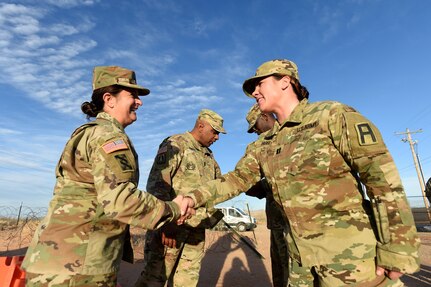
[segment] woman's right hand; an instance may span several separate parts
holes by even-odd
[[[174,202],[180,207],[181,213],[181,217],[177,220],[177,224],[180,225],[184,223],[186,219],[190,218],[191,216],[195,214],[195,209],[193,208],[195,205],[194,200],[193,202],[192,198],[185,196],[179,195],[172,201]]]

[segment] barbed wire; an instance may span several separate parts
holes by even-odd
[[[22,254],[11,254],[14,255],[23,255],[25,249],[30,243],[39,223],[47,213],[47,208],[38,208],[23,206],[18,207],[8,206],[0,206],[0,255],[8,255],[11,253],[18,252]],[[206,230],[205,252],[224,253],[237,248],[240,243],[238,239],[233,236],[232,232],[221,230]],[[143,228],[131,227],[131,235],[132,243],[136,259],[139,260],[143,258],[144,254],[145,232]],[[251,242],[251,238],[244,233],[242,236]]]
[[[38,225],[43,217],[47,214],[47,208],[38,208],[23,206],[18,207],[8,206],[0,206],[0,255],[8,255],[14,252],[19,252],[22,254],[11,254],[14,255],[22,255],[26,248],[30,243],[36,230]],[[221,230],[216,228],[212,230],[206,230],[205,252],[214,253],[225,253],[242,247],[242,243],[230,230]],[[141,228],[133,227],[131,229],[132,243],[136,259],[141,260],[144,256],[145,230]],[[415,219],[416,223],[423,222],[429,222],[425,208],[420,208],[423,204],[423,196],[408,196]],[[253,242],[250,232],[244,232],[240,235],[252,244]],[[265,220],[260,224],[265,224]],[[420,206],[416,209],[414,206]]]
[[[31,241],[34,233],[40,221],[47,213],[47,208],[34,208],[23,206],[18,207],[6,206],[0,206],[0,254],[18,250],[27,247]]]

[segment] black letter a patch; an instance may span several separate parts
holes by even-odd
[[[366,123],[359,123],[355,124],[355,128],[358,136],[358,141],[361,146],[377,144],[378,142],[377,138],[371,127],[369,123],[365,122]]]

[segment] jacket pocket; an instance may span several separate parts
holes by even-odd
[[[379,241],[383,244],[389,243],[390,239],[389,225],[389,221],[387,212],[385,204],[381,201],[379,197],[375,197],[377,198],[372,199],[373,218],[375,222]]]

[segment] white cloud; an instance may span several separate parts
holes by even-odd
[[[60,112],[76,114],[76,109],[84,95],[89,93],[90,86],[87,82],[83,85],[83,78],[89,74],[87,66],[92,65],[91,61],[85,60],[80,56],[92,50],[97,46],[97,42],[84,33],[94,27],[94,23],[86,19],[82,22],[73,23],[74,19],[62,18],[61,22],[44,19],[54,11],[15,4],[1,4],[0,9],[0,68],[3,72],[0,77],[0,82],[6,83],[25,92],[32,91],[27,95],[43,103],[49,108],[53,108]],[[91,4],[95,1],[56,1],[59,7]],[[79,34],[76,38],[69,36]]]
[[[36,162],[29,160],[28,155],[29,154],[22,154],[14,153],[16,154],[5,155],[1,155],[0,153],[0,164],[4,167],[12,166],[15,168],[30,168],[34,170],[35,169],[40,169],[40,162]],[[45,171],[47,170],[43,169],[41,170]]]
[[[49,29],[49,32],[58,35],[71,35],[76,34],[80,32],[77,28],[71,25],[60,23],[52,25]]]
[[[0,128],[0,135],[18,135],[22,134],[22,132],[14,130],[4,128]]]
[[[37,35],[29,35],[23,42],[23,44],[24,48],[29,49],[36,49],[42,46],[52,45],[60,43],[60,39],[56,36],[41,37]]]
[[[82,5],[87,6],[93,5],[96,3],[100,2],[100,0],[44,0],[46,3],[63,8],[69,8]]]

